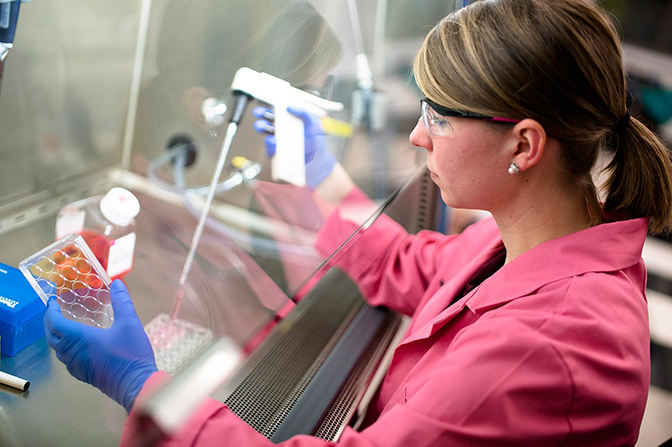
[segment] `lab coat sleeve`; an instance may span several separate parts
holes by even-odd
[[[296,436],[278,445],[285,447],[323,447],[334,445],[349,447],[456,446],[518,446],[561,445],[571,433],[570,416],[574,393],[572,377],[560,353],[542,337],[512,319],[504,319],[470,327],[457,337],[439,364],[419,383],[406,383],[397,398],[376,422],[362,432],[357,432],[348,427],[337,444],[307,436]],[[205,447],[225,445],[255,447],[270,447],[272,443],[234,415],[226,406],[211,399],[173,438],[163,441],[162,446],[188,446]],[[136,415],[132,411],[125,427],[121,446],[133,446]]]
[[[367,301],[374,306],[382,305],[407,315],[413,315],[437,269],[437,260],[446,258],[445,250],[456,237],[430,231],[422,231],[415,235],[408,234],[402,226],[383,213],[370,227],[353,237],[336,256],[332,264],[343,270],[356,282]],[[344,241],[358,229],[362,222],[349,219],[345,216],[347,207],[354,207],[372,201],[356,188],[344,201],[341,206],[333,211],[319,231],[315,245],[318,251],[328,257],[342,245]]]

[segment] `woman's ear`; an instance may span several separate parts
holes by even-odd
[[[544,128],[540,123],[532,119],[525,119],[515,125],[511,130],[515,145],[512,162],[517,164],[522,172],[530,168],[538,163],[545,150],[547,141],[547,136]]]
[[[211,127],[206,121],[202,111],[203,102],[207,99],[213,97],[214,95],[211,91],[203,87],[197,86],[190,88],[184,92],[183,97],[190,117],[193,123],[203,130],[209,130]]]

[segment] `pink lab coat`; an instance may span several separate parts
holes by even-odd
[[[614,446],[635,445],[645,406],[650,374],[647,306],[644,294],[646,271],[640,255],[648,228],[645,218],[607,223],[541,244],[512,261],[456,302],[450,303],[483,264],[504,248],[493,219],[482,220],[457,237],[426,231],[409,236],[401,227],[383,215],[337,262],[358,284],[371,305],[384,305],[413,317],[410,328],[396,351],[374,407],[378,419],[360,433],[346,427],[337,445],[353,447],[438,446]],[[221,403],[210,399],[174,437],[163,444],[173,446],[271,446],[271,442],[243,422]],[[319,249],[328,253],[356,226],[334,214],[325,223],[316,242]],[[297,436],[281,444],[287,447],[327,446],[333,444],[310,436]],[[124,428],[121,445],[133,445],[139,422],[133,411]],[[166,376],[158,372],[149,378],[138,399]]]

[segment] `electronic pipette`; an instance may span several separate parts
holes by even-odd
[[[171,322],[175,319],[179,311],[184,294],[188,277],[209,211],[232,141],[249,101],[255,98],[262,102],[274,107],[275,120],[276,152],[272,160],[272,177],[274,181],[290,183],[300,186],[305,185],[305,145],[303,120],[287,112],[287,106],[300,106],[318,115],[325,115],[327,111],[338,111],[343,109],[343,104],[324,99],[291,86],[288,82],[268,74],[257,72],[244,66],[236,72],[231,89],[234,96],[234,106],[204,206],[198,222],[179,282],[177,294],[170,317]]]

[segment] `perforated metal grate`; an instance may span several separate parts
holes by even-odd
[[[319,369],[347,325],[345,324],[355,311],[361,307],[363,301],[356,285],[343,273],[335,269],[331,269],[299,306],[305,306],[303,313],[268,353],[235,389],[224,402],[235,414],[267,438],[271,438]]]
[[[431,179],[429,172],[428,170],[420,177],[420,182],[417,200],[416,224],[413,233],[417,233],[421,230],[429,228],[433,228],[433,223],[429,221],[433,218],[432,213],[433,209],[431,208],[434,204],[430,203],[433,198],[432,189],[436,188]]]
[[[317,432],[315,436],[328,441],[336,441],[354,414],[361,398],[373,374],[396,332],[400,318],[395,313],[390,313],[373,341],[363,355]]]

